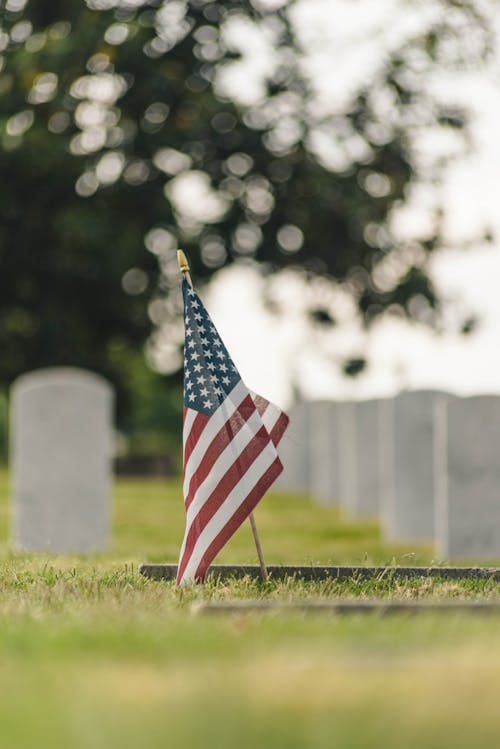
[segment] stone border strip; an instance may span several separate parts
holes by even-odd
[[[401,601],[378,599],[352,600],[338,599],[339,600],[282,602],[276,601],[247,601],[201,602],[195,603],[191,608],[192,614],[238,614],[275,612],[286,613],[323,613],[340,615],[359,614],[372,614],[385,615],[406,613],[407,614],[434,613],[475,613],[500,614],[500,598],[491,600],[433,601]]]
[[[438,567],[358,566],[291,566],[271,565],[267,567],[270,580],[281,581],[291,578],[306,581],[325,581],[331,579],[342,581],[347,580],[357,580],[361,581],[388,578],[389,579],[427,578],[445,580],[500,580],[500,567]],[[260,567],[255,565],[213,565],[209,571],[208,575],[219,580],[238,579],[245,577],[260,579]],[[139,573],[150,579],[172,581],[176,579],[177,564],[140,564]]]

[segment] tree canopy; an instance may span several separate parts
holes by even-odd
[[[391,232],[391,213],[407,199],[410,186],[418,179],[439,180],[439,162],[420,175],[412,148],[414,134],[426,128],[462,134],[466,146],[466,113],[436,101],[422,83],[431,69],[475,65],[487,55],[489,40],[487,21],[472,1],[434,0],[430,19],[390,53],[342,111],[319,98],[304,68],[300,37],[291,13],[294,3],[188,0],[141,2],[137,0],[7,0],[1,13],[0,130],[0,251],[0,382],[8,383],[22,371],[46,365],[69,364],[90,367],[111,379],[118,386],[122,413],[127,413],[137,356],[155,327],[171,322],[171,346],[178,347],[182,340],[174,321],[178,314],[176,246],[186,249],[196,278],[208,279],[226,264],[246,258],[260,263],[265,273],[294,266],[311,279],[319,275],[344,283],[367,323],[395,305],[405,316],[426,318],[439,304],[426,269],[428,256],[440,245],[439,212],[432,233],[402,244]],[[262,33],[274,51],[262,78],[262,96],[251,102],[235,101],[223,84],[242,54],[237,29]],[[314,324],[330,324],[335,312],[319,304],[310,309]]]

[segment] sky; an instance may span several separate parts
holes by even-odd
[[[444,206],[444,233],[450,247],[470,241],[471,249],[445,250],[433,258],[430,272],[444,302],[448,333],[438,335],[419,325],[388,318],[376,324],[367,336],[353,318],[352,312],[339,293],[340,321],[330,333],[313,334],[306,328],[300,302],[304,292],[297,280],[286,273],[275,288],[288,313],[281,320],[266,312],[259,296],[264,282],[250,265],[223,269],[206,294],[206,303],[247,385],[285,407],[290,404],[297,386],[306,398],[359,399],[389,396],[404,388],[440,388],[459,394],[500,393],[500,304],[498,299],[500,272],[500,247],[497,240],[488,246],[476,239],[487,227],[500,238],[499,183],[500,145],[497,126],[500,121],[500,61],[498,52],[481,71],[439,74],[425,81],[431,91],[443,100],[465,104],[471,113],[471,152],[452,159],[438,194],[431,188],[416,189],[407,208],[395,218],[398,234],[408,237],[429,225],[436,199]],[[408,4],[399,0],[300,0],[295,9],[295,21],[301,32],[304,48],[304,62],[317,88],[319,102],[341,111],[371,68],[383,63],[384,54],[410,36],[437,13],[438,4],[432,0]],[[261,76],[272,57],[271,42],[261,41],[256,55],[256,40],[243,29],[232,29],[247,51],[239,67],[227,73],[223,84],[236,95],[244,76],[246,104],[259,97]],[[418,151],[423,164],[445,151],[453,153],[454,142],[444,142],[431,132],[423,138]],[[340,364],[348,355],[366,354],[370,365],[360,377],[350,379],[341,375]],[[470,314],[480,319],[477,331],[465,337],[456,333],[457,321]],[[500,18],[495,33],[500,34]]]

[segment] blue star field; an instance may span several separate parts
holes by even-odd
[[[184,405],[207,415],[214,413],[241,378],[230,356],[198,295],[184,279],[182,285],[184,303],[185,340],[184,359]]]

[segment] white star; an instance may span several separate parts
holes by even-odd
[[[199,357],[199,355],[196,351],[191,354],[191,359],[195,360],[196,361]]]
[[[210,350],[205,351],[204,349],[204,356],[209,359],[213,357],[213,355]]]
[[[188,400],[191,401],[195,400],[195,394],[191,392],[188,396]]]
[[[199,333],[205,333],[206,331],[205,327],[203,326],[199,326],[198,329]]]
[[[214,341],[214,345],[218,347],[222,346],[222,344],[220,340],[217,339]]]
[[[218,396],[222,396],[223,394],[223,392],[221,388],[218,387],[214,389],[214,393]]]
[[[226,372],[228,368],[227,368],[226,364],[222,363],[221,363],[219,367],[222,372]]]
[[[223,351],[222,350],[218,350],[215,355],[221,359],[224,359],[225,357],[225,355]]]
[[[202,337],[201,339],[201,343],[203,346],[207,346],[209,345],[209,341],[206,337]]]
[[[200,306],[199,303],[195,298],[191,306],[196,309],[197,308]]]
[[[191,328],[187,327],[185,333],[186,336],[191,336],[193,331],[192,330]]]
[[[195,296],[195,292],[193,288],[191,287],[189,287],[188,290],[188,295],[192,297]]]
[[[226,376],[222,378],[222,383],[227,386],[230,384],[230,378]]]
[[[185,367],[184,372],[185,378],[188,378],[191,372],[190,371],[187,367]]]
[[[194,317],[197,321],[198,322],[199,322],[203,319],[201,314],[199,312],[195,314]]]
[[[193,383],[191,381],[187,381],[185,384],[186,389],[191,390],[193,386]]]
[[[204,383],[206,379],[202,374],[198,379],[197,377],[197,383],[200,384],[204,384]]]
[[[200,372],[202,368],[202,365],[198,363],[194,365],[194,368],[193,368],[195,372]]]
[[[210,400],[205,400],[203,404],[205,408],[211,408],[212,405]]]
[[[216,384],[218,383],[218,379],[216,375],[210,375],[210,378],[213,383]]]
[[[188,348],[194,348],[195,346],[196,345],[194,340],[190,340],[188,343]]]
[[[208,362],[207,367],[210,371],[216,370],[215,369],[215,364],[212,362]]]
[[[209,393],[208,389],[206,388],[202,388],[200,391],[200,395],[204,397],[207,397]]]

